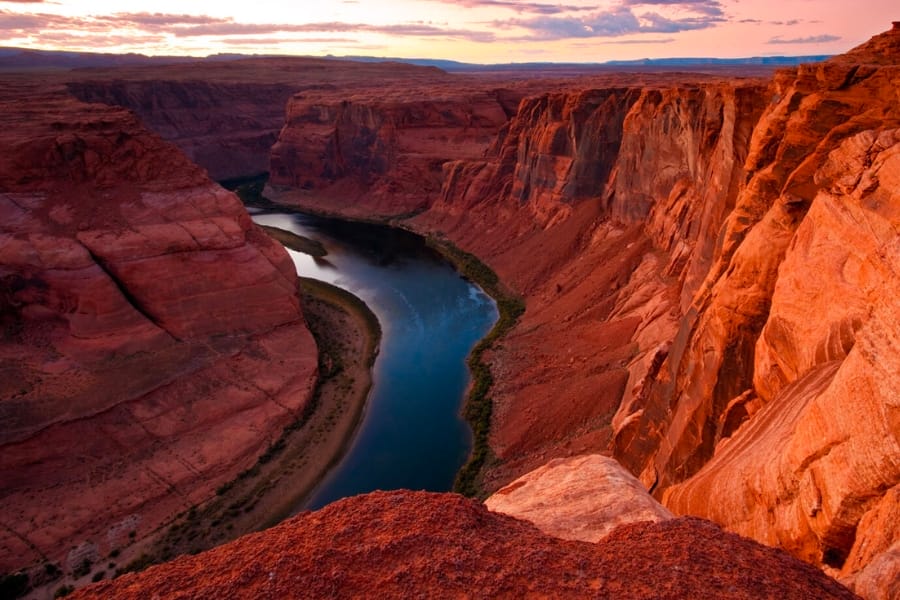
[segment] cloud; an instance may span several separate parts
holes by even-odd
[[[602,40],[600,41],[594,40],[582,42],[574,42],[570,45],[574,47],[596,49],[597,45],[643,45],[666,44],[675,42],[676,38],[646,38],[642,39],[630,39],[624,40],[616,39]]]
[[[553,15],[572,12],[581,12],[593,10],[593,7],[586,7],[574,5],[566,5],[537,2],[522,2],[515,0],[431,0],[437,2],[470,8],[499,8],[511,10],[520,13],[528,13],[548,15]]]
[[[676,41],[675,38],[652,38],[650,39],[641,39],[619,40],[609,40],[601,42],[602,44],[625,45],[661,44],[668,44]]]
[[[489,0],[430,0],[456,6],[501,8],[518,13],[510,18],[470,27],[422,21],[379,24],[340,21],[308,23],[248,23],[226,18],[194,14],[175,14],[156,12],[121,12],[103,15],[69,16],[0,9],[0,39],[51,40],[50,34],[68,35],[87,42],[92,36],[98,45],[103,43],[101,37],[133,35],[136,41],[152,36],[178,39],[181,43],[195,39],[207,43],[248,45],[273,35],[272,45],[295,40],[333,40],[345,43],[372,42],[372,35],[398,38],[463,40],[478,43],[488,43],[500,40],[518,42],[571,39],[611,39],[644,34],[660,34],[664,37],[686,31],[706,29],[725,21],[719,0],[614,0],[610,8],[597,10],[598,5],[584,6],[537,1]],[[663,43],[650,40],[636,40],[628,43]]]
[[[135,35],[150,34],[168,34],[180,38],[216,36],[262,36],[283,33],[338,34],[370,33],[404,37],[461,39],[477,42],[489,42],[494,40],[493,33],[449,28],[423,22],[402,23],[387,25],[373,25],[361,23],[331,22],[297,24],[283,23],[241,23],[229,18],[218,18],[200,15],[154,13],[118,13],[85,17],[67,17],[49,14],[24,14],[0,10],[0,32],[6,32],[8,37],[40,35],[43,39],[48,32],[65,31],[83,33],[104,33],[134,31]]]
[[[629,9],[622,8],[611,11],[596,13],[584,18],[574,17],[538,17],[526,20],[512,20],[506,24],[524,28],[532,32],[535,37],[545,39],[585,38],[594,37],[614,37],[636,32],[640,28],[640,24],[634,14]]]
[[[623,6],[664,6],[675,7],[711,17],[723,17],[724,13],[721,2],[717,0],[624,0]]]
[[[214,35],[225,36],[258,35],[281,33],[370,33],[408,37],[437,37],[466,39],[471,41],[486,42],[492,41],[494,37],[492,33],[444,28],[424,23],[406,23],[390,25],[373,25],[357,23],[331,22],[300,24],[253,24],[241,23],[229,20],[219,21],[174,28],[169,31],[179,37],[193,37]]]
[[[54,32],[41,35],[41,43],[47,43],[51,42],[61,47],[72,48],[85,48],[98,46],[97,41],[94,37],[81,35],[65,32]],[[163,36],[150,34],[144,35],[108,35],[103,37],[102,42],[102,46],[109,47],[139,44],[147,45],[160,44],[164,43],[167,39]]]
[[[237,38],[229,37],[219,39],[215,41],[230,45],[274,46],[285,44],[305,43],[316,44],[355,44],[357,40],[350,38],[314,37],[289,37],[285,38],[267,37],[261,37],[257,38],[249,37],[243,37]]]
[[[706,29],[725,21],[724,17],[702,13],[680,18],[670,18],[655,12],[647,12],[638,16],[627,6],[620,6],[610,10],[597,12],[583,16],[549,17],[537,17],[530,19],[508,21],[496,23],[498,26],[523,28],[531,32],[531,39],[555,40],[573,38],[617,37],[634,34],[649,33],[664,33],[669,34],[692,30]],[[667,0],[655,0],[659,3],[663,3]],[[681,6],[687,3],[677,2]]]
[[[762,24],[782,26],[793,26],[803,24],[822,24],[821,20],[796,19],[784,20],[765,20],[753,18],[744,18],[737,21],[737,23],[748,24]]]
[[[670,19],[656,13],[646,13],[640,16],[646,22],[641,27],[641,32],[666,33],[676,33],[682,31],[705,29],[725,20],[717,17],[690,17],[678,19]]]
[[[826,34],[811,36],[799,38],[783,39],[780,37],[772,37],[766,44],[815,44],[833,42],[842,39],[840,36]]]
[[[97,16],[92,18],[99,22],[105,22],[115,26],[129,25],[155,29],[164,29],[192,25],[227,22],[226,20],[203,15],[173,14],[139,12],[141,13],[115,13],[109,16]]]

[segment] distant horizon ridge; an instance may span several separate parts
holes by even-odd
[[[787,55],[753,56],[733,58],[705,57],[677,57],[575,62],[543,61],[485,63],[471,63],[450,59],[352,55],[310,55],[219,53],[202,56],[172,55],[149,55],[138,53],[109,53],[72,51],[17,47],[0,47],[0,69],[27,68],[79,68],[129,66],[156,64],[250,59],[257,58],[300,58],[342,60],[362,62],[393,62],[442,68],[447,71],[472,71],[505,68],[520,69],[542,67],[546,68],[632,66],[738,66],[745,65],[768,66],[789,66],[809,62],[816,62],[828,59],[834,55]]]

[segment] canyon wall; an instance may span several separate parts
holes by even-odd
[[[763,107],[766,87],[759,83],[700,81],[676,87],[642,87],[561,92],[524,100],[494,161],[486,161],[482,171],[492,174],[482,188],[461,184],[454,177],[469,166],[455,165],[447,181],[446,196],[417,221],[423,228],[441,231],[494,266],[504,279],[525,295],[528,308],[518,327],[508,336],[494,357],[501,374],[495,387],[491,446],[500,462],[488,471],[485,483],[490,490],[555,455],[606,450],[616,430],[630,425],[673,340],[687,303],[712,259],[717,230],[736,198],[751,131]],[[471,223],[476,219],[493,226],[484,237]]]
[[[74,96],[83,101],[119,106],[132,110],[148,128],[177,146],[194,162],[208,171],[209,177],[217,181],[257,176],[269,170],[269,154],[285,122],[285,105],[294,94],[316,94],[352,96],[360,85],[368,90],[373,80],[389,89],[402,85],[437,85],[450,76],[437,69],[394,63],[361,63],[343,60],[300,57],[280,57],[209,61],[110,69],[81,69],[57,76]]]
[[[419,211],[427,207],[440,192],[442,183],[442,165],[451,158],[478,158],[492,140],[497,130],[504,124],[518,99],[509,100],[499,91],[464,91],[455,89],[443,95],[440,89],[432,90],[426,99],[408,97],[407,92],[387,89],[363,97],[337,98],[301,93],[294,96],[288,106],[285,127],[271,153],[270,180],[273,184],[357,201],[363,197],[366,212],[393,215]]]
[[[900,459],[898,412],[898,266],[897,97],[900,31],[896,28],[840,58],[781,72],[771,82],[684,77],[676,85],[666,81],[595,85],[587,79],[525,98],[481,158],[460,156],[442,163],[442,193],[407,223],[415,229],[450,240],[488,262],[526,300],[527,310],[515,328],[489,354],[494,381],[490,456],[481,483],[490,492],[554,458],[599,451],[611,453],[673,511],[707,516],[730,528],[783,548],[848,580],[896,580],[896,535],[875,525],[895,518]],[[330,187],[334,198],[281,194],[283,201],[352,215],[385,214],[385,205],[354,192],[352,204],[341,198],[340,178]],[[380,118],[358,105],[342,119],[366,114],[355,127],[338,126],[338,118],[316,123],[315,135],[363,132]],[[304,139],[308,124],[293,120],[280,135],[287,142]],[[364,187],[376,190],[388,179],[375,170]],[[384,156],[392,156],[391,136],[384,136]],[[297,183],[274,174],[274,184]],[[357,145],[370,148],[363,134]]]
[[[299,305],[294,267],[284,250],[254,225],[236,197],[218,186],[173,146],[146,130],[133,114],[123,109],[78,102],[61,88],[30,77],[10,77],[0,95],[0,283],[0,370],[0,482],[0,572],[48,561],[69,572],[87,559],[95,562],[147,535],[170,518],[210,497],[218,487],[249,467],[309,400],[317,371],[317,352]]]
[[[897,400],[900,368],[897,287],[900,266],[897,170],[897,86],[900,31],[894,30],[846,56],[779,74],[772,86],[773,97],[753,135],[746,165],[749,177],[721,233],[722,248],[702,285],[635,428],[616,439],[616,456],[650,483],[665,487],[664,503],[677,512],[699,514],[726,524],[731,529],[784,548],[805,559],[850,576],[862,563],[845,560],[860,547],[886,552],[895,540],[872,528],[863,517],[876,509],[900,481],[900,425]]]
[[[162,79],[102,80],[71,81],[67,86],[73,95],[85,102],[102,103],[131,109],[148,128],[179,147],[193,162],[205,168],[213,180],[225,180],[260,175],[268,170],[268,153],[275,142],[284,121],[284,106],[296,89],[295,85],[284,83]]]

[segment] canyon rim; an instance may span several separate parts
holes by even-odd
[[[254,225],[238,200],[211,180],[270,172],[265,197],[284,206],[354,218],[389,220],[473,255],[490,267],[526,308],[509,331],[483,354],[491,375],[489,426],[475,483],[488,508],[533,522],[532,526],[451,494],[383,493],[349,499],[220,548],[83,590],[81,597],[140,597],[149,593],[351,595],[368,590],[357,573],[365,567],[392,593],[459,590],[479,580],[483,594],[550,593],[636,597],[713,590],[739,597],[767,594],[848,597],[885,598],[900,594],[900,24],[841,56],[777,71],[769,78],[707,73],[596,72],[578,75],[450,74],[428,66],[275,58],[57,73],[47,80],[8,74],[2,96],[0,178],[2,317],[0,568],[10,572],[53,564],[68,572],[166,524],[254,464],[311,396],[318,373],[317,347],[305,323],[288,254]],[[670,579],[659,572],[648,573],[649,591],[634,583],[653,560],[671,572],[703,560],[713,567]],[[727,566],[764,564],[743,577]],[[289,583],[301,571],[313,573],[300,589]],[[494,561],[487,538],[500,540],[502,554]],[[431,552],[437,566],[414,565]],[[583,580],[566,579],[577,562]]]

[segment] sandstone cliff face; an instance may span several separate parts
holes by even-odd
[[[388,597],[519,597],[677,598],[700,597],[711,594],[731,598],[854,598],[850,592],[814,568],[778,551],[722,531],[711,523],[691,518],[622,526],[599,544],[560,540],[542,534],[530,524],[489,512],[479,503],[449,494],[402,492],[378,492],[346,499],[313,513],[305,513],[263,533],[249,535],[198,556],[185,556],[163,565],[79,590],[72,598],[144,598],[148,596],[206,598],[353,598],[372,595],[373,590]]]
[[[5,150],[0,158],[0,365],[0,481],[0,570],[7,571],[48,559],[68,570],[85,558],[96,559],[130,543],[129,533],[142,538],[170,517],[209,496],[216,487],[250,465],[308,399],[316,372],[316,348],[303,320],[296,293],[294,267],[285,252],[254,226],[236,197],[217,186],[173,147],[149,132],[126,110],[80,103],[59,89],[45,89],[22,78],[4,82],[0,113],[0,137]]]
[[[293,96],[288,106],[285,127],[271,153],[270,183],[275,186],[287,186],[313,193],[332,194],[353,203],[365,194],[367,211],[382,214],[401,214],[420,210],[430,205],[442,187],[442,165],[450,158],[475,158],[480,156],[507,118],[501,97],[495,92],[453,90],[445,96],[435,89],[426,100],[405,92],[392,94],[380,89],[366,95],[338,98],[302,93]]]
[[[685,343],[674,346],[637,429],[651,435],[617,439],[617,456],[641,472],[643,480],[665,486],[688,479],[665,492],[664,503],[675,511],[705,515],[745,534],[781,546],[810,561],[851,572],[862,565],[844,565],[856,539],[870,537],[861,520],[900,479],[897,411],[898,361],[897,255],[896,110],[897,68],[867,63],[864,49],[837,60],[781,74],[773,85],[773,100],[754,133],[746,168],[751,175],[723,229],[721,251],[680,330]],[[639,462],[649,443],[658,444],[649,462]]]
[[[392,63],[368,63],[299,57],[281,57],[197,62],[172,65],[106,69],[85,69],[60,76],[71,93],[83,101],[125,107],[135,112],[146,127],[178,146],[193,162],[206,169],[213,180],[255,176],[269,171],[269,153],[285,121],[285,105],[293,94],[339,93],[348,98],[358,87],[371,88],[374,80],[379,86],[410,85],[417,81],[438,84],[448,76],[437,69]]]
[[[604,450],[615,432],[632,424],[677,331],[679,319],[713,257],[716,233],[736,199],[751,131],[764,105],[765,88],[756,82],[730,83],[703,80],[673,88],[639,87],[570,92],[526,99],[495,147],[495,158],[474,165],[460,162],[450,166],[443,196],[429,211],[413,221],[421,228],[439,231],[485,259],[527,299],[528,311],[492,359],[499,374],[495,388],[491,447],[502,462],[486,476],[489,491],[556,456]]]
[[[68,87],[72,94],[83,101],[119,106],[133,110],[147,127],[178,146],[193,162],[205,168],[212,179],[219,180],[257,175],[268,171],[268,152],[275,142],[284,120],[284,105],[297,88],[287,83],[208,81],[95,79],[69,82]]]
[[[856,540],[871,536],[861,518],[877,505],[885,491],[900,482],[900,427],[896,391],[900,385],[897,334],[900,329],[896,299],[900,261],[898,234],[900,230],[894,181],[899,167],[896,129],[879,133],[868,131],[849,138],[834,151],[816,177],[823,189],[817,194],[786,250],[763,330],[756,343],[752,392],[764,407],[729,440],[720,444],[714,457],[692,479],[667,491],[666,502],[675,509],[715,516],[737,530],[788,548],[805,558],[840,568]],[[746,475],[748,466],[754,470],[753,478]]]

